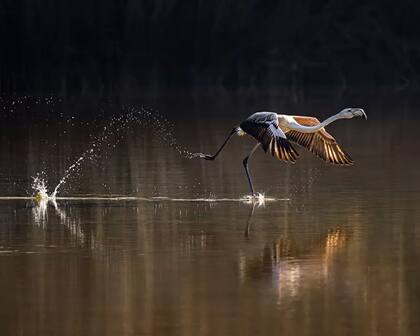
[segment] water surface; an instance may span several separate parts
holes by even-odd
[[[299,148],[301,157],[295,165],[279,163],[259,150],[249,163],[257,190],[276,200],[253,204],[240,199],[249,193],[241,161],[253,146],[252,139],[235,137],[216,162],[186,159],[155,134],[139,126],[129,127],[106,143],[101,155],[90,161],[60,191],[56,204],[38,204],[29,199],[0,199],[0,327],[2,335],[264,335],[272,334],[304,335],[404,335],[420,333],[420,225],[420,186],[415,113],[417,104],[395,105],[386,112],[382,101],[357,96],[333,102],[324,98],[289,106],[293,114],[314,114],[325,118],[336,105],[366,101],[369,119],[337,122],[328,129],[351,154],[357,164],[351,167],[339,168],[328,165]],[[92,138],[107,121],[107,117],[86,119],[68,107],[62,117],[42,112],[29,121],[22,117],[9,117],[2,125],[2,140],[0,144],[0,185],[2,197],[31,196],[31,177],[42,170],[52,191],[67,169],[91,144]],[[277,98],[219,96],[172,100],[157,106],[173,122],[177,143],[192,151],[213,152],[234,125],[261,106],[282,111],[286,106]],[[70,123],[61,122],[70,115]]]

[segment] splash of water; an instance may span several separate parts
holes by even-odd
[[[42,173],[37,174],[33,179],[31,187],[35,192],[35,197],[40,201],[44,200],[48,200],[49,196],[48,193],[48,189],[46,181],[44,177],[42,177],[46,174],[42,172]]]
[[[47,208],[49,200],[48,189],[47,184],[45,178],[45,174],[46,173],[42,172],[33,177],[32,188],[35,192],[35,196],[34,198],[37,204],[32,210],[35,223],[40,226],[45,226],[47,218]]]
[[[139,124],[152,130],[154,135],[154,138],[164,143],[176,151],[177,151],[180,156],[187,159],[192,159],[197,157],[197,153],[194,153],[188,150],[186,147],[179,144],[175,135],[174,124],[170,121],[162,114],[158,111],[151,108],[147,108],[143,106],[139,108],[134,106],[131,110],[134,114]]]
[[[243,197],[243,199],[245,203],[256,204],[259,206],[265,205],[265,202],[273,200],[273,199],[264,197],[266,195],[262,193],[258,193],[255,195],[247,195]]]
[[[131,125],[136,124],[136,120],[133,113],[122,115],[112,117],[108,124],[103,127],[99,135],[94,136],[88,146],[88,149],[83,152],[65,171],[63,176],[55,188],[51,196],[53,198],[55,198],[60,188],[67,183],[70,178],[74,178],[81,173],[84,163],[97,161],[101,157],[105,157],[109,150],[116,148],[117,144],[122,140],[124,131]]]
[[[38,176],[34,178],[33,187],[37,192],[35,199],[36,203],[32,209],[32,213],[35,225],[40,227],[45,228],[48,220],[48,205],[50,204],[54,208],[55,212],[59,219],[61,224],[68,229],[71,235],[78,244],[84,244],[87,242],[86,237],[81,228],[79,219],[74,219],[68,216],[64,210],[60,209],[54,196],[48,196],[47,186],[45,180],[41,177]],[[94,242],[94,238],[90,240]]]
[[[164,143],[179,153],[178,154],[185,158],[190,159],[194,158],[195,154],[189,151],[183,146],[178,143],[174,131],[174,124],[167,119],[163,114],[153,108],[141,106],[142,107],[135,106],[131,106],[126,108],[128,119],[135,122],[137,124],[152,131],[154,136],[154,139]]]
[[[74,163],[67,168],[63,176],[55,188],[52,194],[51,193],[51,198],[55,199],[55,198],[60,187],[66,183],[68,178],[70,177],[73,172],[77,172],[80,168],[84,159],[90,154],[91,154],[95,151],[92,148],[82,154]]]
[[[61,99],[53,96],[33,96],[29,95],[19,96],[0,96],[0,110],[2,113],[2,117],[7,119],[17,116],[22,112],[31,110],[31,115],[33,115],[33,107],[37,105],[42,106],[47,106],[49,111],[54,113],[56,108],[57,104],[61,102]]]
[[[51,195],[51,198],[55,198],[61,187],[67,183],[69,179],[74,177],[81,173],[83,164],[87,162],[98,161],[99,157],[104,157],[121,142],[126,131],[133,127],[139,127],[146,128],[152,131],[155,138],[165,143],[178,152],[183,158],[193,158],[194,154],[190,152],[184,147],[178,144],[173,131],[174,125],[166,119],[163,115],[156,111],[149,108],[134,106],[122,107],[123,114],[117,115],[111,118],[110,122],[102,128],[102,132],[98,135],[93,137],[86,151],[82,153],[80,157],[65,170],[64,174]]]

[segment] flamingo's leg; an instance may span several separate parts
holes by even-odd
[[[243,163],[245,169],[249,184],[251,190],[252,196],[255,196],[255,194],[251,178],[249,173],[248,166],[248,161],[249,159],[260,145],[260,143],[257,143],[253,148],[247,157],[244,158]]]

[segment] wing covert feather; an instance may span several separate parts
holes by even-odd
[[[305,133],[294,130],[290,130],[286,132],[286,135],[289,140],[298,144],[304,147],[320,158],[328,162],[339,165],[351,165],[353,161],[349,154],[338,144],[334,137],[323,128],[318,131],[313,133]],[[300,116],[294,116],[295,121],[301,125],[306,126],[314,126],[320,124],[320,122],[317,118]]]

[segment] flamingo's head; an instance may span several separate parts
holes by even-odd
[[[340,116],[344,119],[350,119],[356,117],[362,117],[366,119],[367,119],[367,116],[365,112],[362,108],[346,108],[339,112]]]

